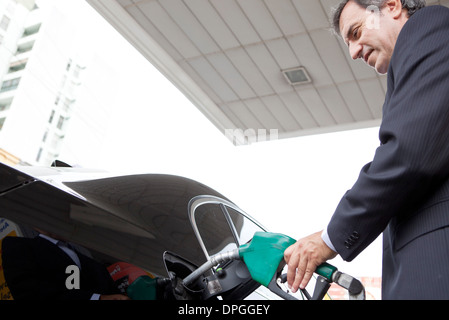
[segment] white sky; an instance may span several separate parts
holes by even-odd
[[[77,113],[72,119],[61,160],[88,168],[98,168],[120,173],[164,173],[184,176],[206,184],[226,196],[272,231],[286,234],[296,239],[325,228],[343,193],[353,185],[362,166],[371,160],[378,145],[378,128],[374,128],[310,136],[255,144],[243,147],[234,147],[193,105],[147,62],[105,23],[95,22],[98,17],[82,0],[55,0],[64,12],[68,10],[74,19],[81,17],[80,37],[74,37],[74,45],[78,46],[78,40],[89,49],[86,61],[85,81],[90,85],[91,91],[81,91],[77,106]],[[381,243],[379,239],[352,262],[345,263],[339,258],[329,261],[343,271],[355,276],[381,276]],[[105,74],[96,65],[116,70]],[[51,0],[40,0],[41,5]],[[91,102],[93,97],[97,104]]]

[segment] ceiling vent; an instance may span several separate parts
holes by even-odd
[[[312,81],[310,77],[304,67],[298,67],[289,69],[285,70],[282,70],[282,72],[286,78],[288,82],[292,85],[296,85],[303,84],[311,83]]]

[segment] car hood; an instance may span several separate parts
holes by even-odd
[[[73,168],[54,168],[10,167],[0,163],[0,217],[12,220],[18,224],[33,228],[40,228],[95,251],[138,266],[155,274],[164,274],[165,270],[162,259],[163,252],[167,251],[176,252],[195,264],[200,265],[207,259],[192,228],[188,215],[189,201],[198,196],[211,196],[230,201],[222,195],[204,184],[184,177],[161,174],[147,174],[116,176]],[[210,227],[214,229],[214,236],[220,237],[220,231],[226,228],[215,221]]]

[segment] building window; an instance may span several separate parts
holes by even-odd
[[[0,112],[5,111],[9,109],[11,104],[9,103],[0,103]]]
[[[44,134],[42,141],[43,142],[45,143],[47,139],[48,135],[48,129]]]
[[[22,37],[25,37],[38,33],[40,29],[41,25],[42,24],[38,24],[33,26],[32,26],[25,29]]]
[[[34,41],[32,41],[22,44],[19,45],[16,52],[16,55],[30,51],[31,51],[34,45]]]
[[[53,120],[55,114],[55,110],[52,110],[50,117],[48,122],[51,124]]]
[[[61,130],[63,129],[64,121],[65,123],[65,118],[62,116],[60,116],[57,124],[57,128]]]
[[[6,31],[8,28],[10,22],[10,18],[4,15],[0,21],[0,29],[2,29]]]
[[[2,92],[16,89],[18,86],[20,82],[20,78],[14,78],[16,79],[7,80],[3,82],[1,88],[0,87],[0,92]]]
[[[6,119],[7,118],[1,118],[0,121],[0,132],[2,130],[4,123]]]
[[[44,149],[40,148],[37,155],[36,160],[36,162],[39,162],[42,155],[43,150]]]
[[[8,73],[16,72],[21,70],[25,69],[28,60],[19,60],[21,61],[17,61],[10,64],[10,69],[9,67]]]

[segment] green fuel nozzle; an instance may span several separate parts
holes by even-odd
[[[267,287],[277,272],[284,267],[284,251],[290,246],[296,242],[296,240],[283,234],[277,233],[264,232],[260,231],[255,233],[252,239],[249,243],[242,245],[237,249],[223,253],[220,253],[213,256],[204,264],[183,280],[184,284],[189,285],[199,277],[203,273],[222,262],[234,259],[239,259],[243,260],[254,280]],[[317,268],[317,273],[332,281],[332,274],[338,269],[326,263]]]
[[[187,286],[192,283],[207,271],[223,262],[240,259],[244,262],[253,280],[268,288],[275,293],[286,299],[291,299],[293,298],[277,286],[276,281],[285,265],[284,252],[288,247],[296,243],[296,240],[283,234],[266,232],[256,232],[251,241],[243,245],[236,249],[226,252],[217,254],[209,258],[209,260],[184,279],[183,283]],[[338,271],[337,268],[327,263],[323,263],[314,271],[320,276],[325,279],[319,284],[317,283],[313,297],[308,296],[308,293],[304,289],[302,293],[307,293],[308,299],[321,299],[329,287],[331,282],[335,282],[349,291],[350,299],[364,299],[365,295],[363,285],[357,280],[350,276]]]
[[[283,234],[263,232],[256,232],[251,242],[250,242],[239,247],[239,256],[245,263],[253,279],[265,286],[268,286],[273,277],[278,270],[284,258],[284,252],[288,247],[297,241]]]
[[[250,272],[253,279],[257,281],[263,285],[267,286],[278,269],[283,266],[282,262],[284,258],[284,251],[290,246],[297,242],[292,238],[282,234],[265,232],[256,232],[251,242],[239,247],[239,255],[244,261]],[[332,281],[332,277],[337,268],[327,263],[324,263],[317,267],[315,272],[330,281]]]

